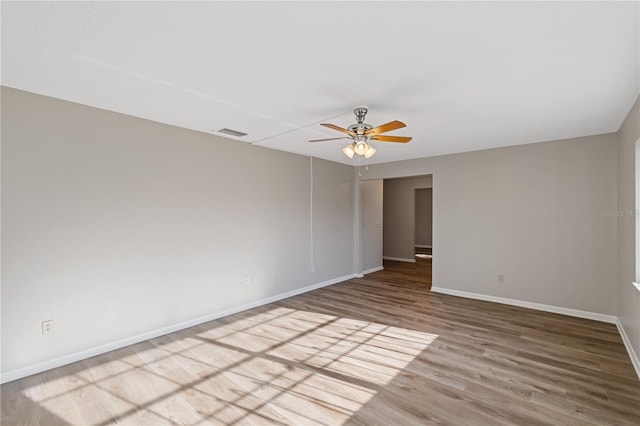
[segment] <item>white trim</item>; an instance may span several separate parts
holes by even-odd
[[[622,324],[617,317],[615,323],[622,338],[624,344],[629,356],[638,378],[640,378],[640,360],[635,352],[633,347],[626,333]]]
[[[555,306],[519,300],[474,293],[438,287],[432,287],[431,290],[433,292],[468,298],[493,302],[522,307],[548,312],[556,313],[576,317],[616,324],[617,320],[616,316]]]
[[[415,257],[414,259],[400,258],[393,257],[383,256],[383,259],[386,260],[397,261],[411,263],[416,263]]]
[[[234,314],[304,293],[335,284],[357,277],[355,273],[286,292],[225,310],[144,333],[63,356],[36,364],[5,372],[0,375],[0,383],[5,383],[85,359],[147,340],[195,326],[210,321]]]
[[[636,282],[632,282],[633,286],[635,286],[636,289],[640,291],[640,283]]]
[[[363,276],[364,275],[375,272],[385,269],[384,268],[383,266],[379,266],[377,267],[372,268],[362,271]]]
[[[415,244],[414,247],[417,248],[432,248],[432,245],[425,245]]]
[[[632,364],[639,379],[640,377],[640,361],[618,317],[614,316],[591,312],[524,301],[474,293],[438,287],[432,287],[430,291],[434,292],[473,299],[493,302],[522,307],[548,312],[556,313],[576,317],[600,321],[615,324],[622,339]]]

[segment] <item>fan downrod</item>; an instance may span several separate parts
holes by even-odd
[[[356,107],[353,111],[356,118],[357,123],[353,124],[348,127],[348,130],[359,135],[364,135],[366,131],[368,131],[374,127],[369,124],[363,122],[368,111],[367,107],[362,106],[360,107]]]

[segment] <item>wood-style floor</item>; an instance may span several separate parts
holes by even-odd
[[[415,275],[430,270],[430,259],[420,258],[416,265],[385,261],[385,270],[369,275],[118,350],[77,363],[3,385],[1,425],[122,424],[134,425],[187,424],[309,425],[313,424],[398,425],[446,424],[451,425],[640,425],[640,384],[614,325],[520,308],[430,293],[429,274]]]

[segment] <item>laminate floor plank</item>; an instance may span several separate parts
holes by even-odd
[[[640,384],[615,325],[505,305],[431,293],[431,249],[420,249],[415,264],[387,261],[382,271],[233,315],[2,385],[0,422],[4,425],[159,425],[164,424],[219,425],[610,425],[640,425]]]

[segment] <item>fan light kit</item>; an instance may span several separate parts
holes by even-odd
[[[319,142],[343,139],[351,139],[352,143],[343,149],[343,153],[348,157],[352,159],[355,154],[363,156],[367,159],[371,157],[376,153],[376,149],[369,142],[373,140],[383,142],[407,143],[412,139],[411,137],[397,136],[385,136],[381,134],[407,126],[403,123],[397,120],[382,125],[375,128],[369,124],[363,123],[368,110],[366,107],[356,107],[354,111],[357,123],[350,125],[347,129],[328,123],[322,123],[321,125],[347,134],[349,135],[337,138],[309,140],[309,142]]]

